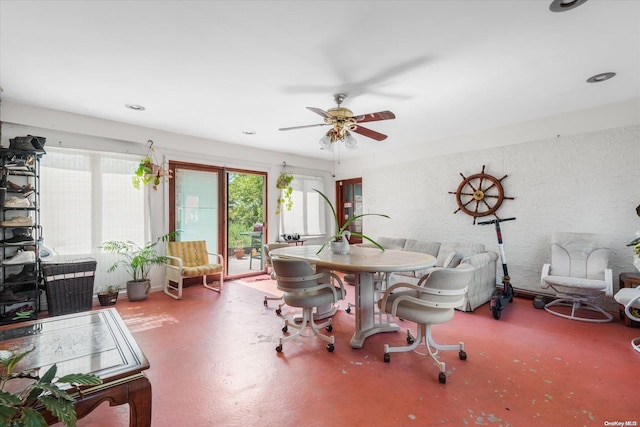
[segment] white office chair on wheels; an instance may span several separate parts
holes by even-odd
[[[616,301],[625,306],[625,314],[632,320],[640,322],[640,315],[637,314],[640,312],[640,286],[635,288],[624,288],[619,290],[614,297]],[[631,340],[632,347],[638,352],[640,352],[640,336]]]
[[[556,233],[552,236],[551,255],[551,263],[543,266],[540,283],[541,288],[552,288],[559,298],[548,303],[544,307],[546,311],[552,314],[569,319],[597,323],[610,322],[614,317],[596,304],[596,300],[604,295],[613,297],[612,270],[608,268],[608,249],[599,247],[594,234],[586,233]],[[597,314],[597,316],[588,316],[582,310]],[[570,307],[570,312],[564,310],[559,307]]]
[[[276,349],[277,353],[282,351],[284,342],[298,337],[309,327],[314,335],[328,342],[326,347],[329,352],[334,352],[334,337],[318,333],[320,328],[326,328],[328,332],[332,331],[332,318],[320,324],[315,323],[313,315],[314,308],[330,305],[344,298],[346,294],[341,279],[332,272],[324,272],[315,274],[311,265],[305,260],[272,257],[273,270],[276,274],[277,288],[283,292],[284,302],[289,306],[303,308],[303,314],[300,324],[286,320],[282,332],[287,333],[290,327],[297,331],[293,334],[280,337]],[[338,283],[339,287],[330,282],[332,278]]]
[[[428,353],[439,367],[439,383],[446,384],[446,365],[436,357],[439,350],[458,350],[460,359],[465,361],[467,357],[463,341],[455,345],[441,345],[434,341],[431,332],[432,325],[446,323],[453,319],[456,306],[460,307],[464,302],[469,283],[473,275],[473,267],[467,264],[461,264],[457,268],[436,270],[422,277],[416,286],[406,283],[397,283],[388,288],[383,297],[378,303],[379,308],[391,315],[417,324],[417,337],[413,336],[408,329],[406,338],[408,346],[396,347],[384,346],[384,362],[390,362],[390,353],[411,351],[415,349],[424,341]]]
[[[269,269],[273,267],[270,252],[272,250],[290,246],[286,243],[273,243],[269,244],[265,244],[262,251],[264,259],[265,267],[266,268],[269,273]],[[265,296],[263,303],[266,308],[268,305],[268,301],[283,301],[283,296],[275,297]],[[279,304],[276,310],[276,314],[280,316],[283,305],[284,307],[284,302]],[[271,278],[275,280],[275,275],[273,271],[270,272]]]

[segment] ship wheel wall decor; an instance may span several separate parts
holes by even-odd
[[[449,192],[449,194],[455,194],[458,207],[454,214],[461,211],[475,218],[473,224],[476,224],[476,218],[492,215],[499,218],[496,213],[505,199],[512,200],[515,198],[505,196],[503,187],[501,183],[508,175],[506,175],[499,179],[485,173],[485,165],[483,165],[481,173],[476,174],[466,177],[461,173],[459,174],[463,179],[455,192]]]

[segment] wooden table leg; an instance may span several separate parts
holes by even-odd
[[[142,377],[128,384],[128,401],[130,408],[130,427],[151,427],[152,403],[152,391],[150,382],[146,376],[142,376]]]
[[[94,387],[83,390],[82,398],[77,394],[73,394],[75,411],[76,409],[77,419],[81,419],[85,417],[103,402],[108,401],[110,406],[116,406],[124,404],[129,404],[130,408],[130,427],[151,427],[152,401],[152,393],[151,384],[147,377],[140,373],[131,377],[121,379]],[[56,418],[43,408],[42,413],[49,425],[59,422]]]

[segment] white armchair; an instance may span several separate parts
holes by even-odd
[[[616,301],[625,306],[625,314],[632,320],[640,322],[640,316],[637,314],[640,310],[640,286],[635,288],[624,288],[619,290],[614,297]],[[631,344],[634,349],[638,352],[640,352],[640,337],[632,339]]]
[[[612,320],[613,316],[598,305],[596,301],[604,295],[613,297],[613,288],[612,271],[608,266],[609,249],[600,247],[593,233],[555,233],[552,237],[551,254],[551,263],[544,264],[541,275],[540,286],[544,289],[551,288],[558,298],[545,305],[545,310],[552,314],[569,319],[597,323],[608,322]],[[561,308],[569,306],[570,310]]]

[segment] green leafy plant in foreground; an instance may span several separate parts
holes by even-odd
[[[383,251],[385,248],[371,238],[361,233],[347,231],[348,227],[355,221],[365,216],[378,216],[386,218],[390,218],[389,215],[372,213],[367,214],[355,215],[347,220],[341,228],[339,224],[337,212],[332,203],[321,191],[314,189],[326,202],[331,209],[333,215],[336,232],[328,239],[324,243],[317,253],[320,253],[329,242],[334,241],[341,241],[344,235],[360,237],[361,238],[367,240]]]
[[[70,374],[56,379],[57,365],[52,365],[43,376],[38,376],[38,370],[31,370],[14,372],[16,365],[27,355],[36,349],[33,348],[24,352],[13,352],[6,350],[0,350],[0,426],[13,427],[44,427],[48,424],[37,408],[41,406],[45,408],[54,416],[67,427],[75,427],[77,419],[72,397],[59,385],[67,384],[75,391],[79,385],[98,385],[102,383],[102,379],[92,374]],[[8,382],[19,378],[31,381],[22,391],[13,393],[5,390]]]

